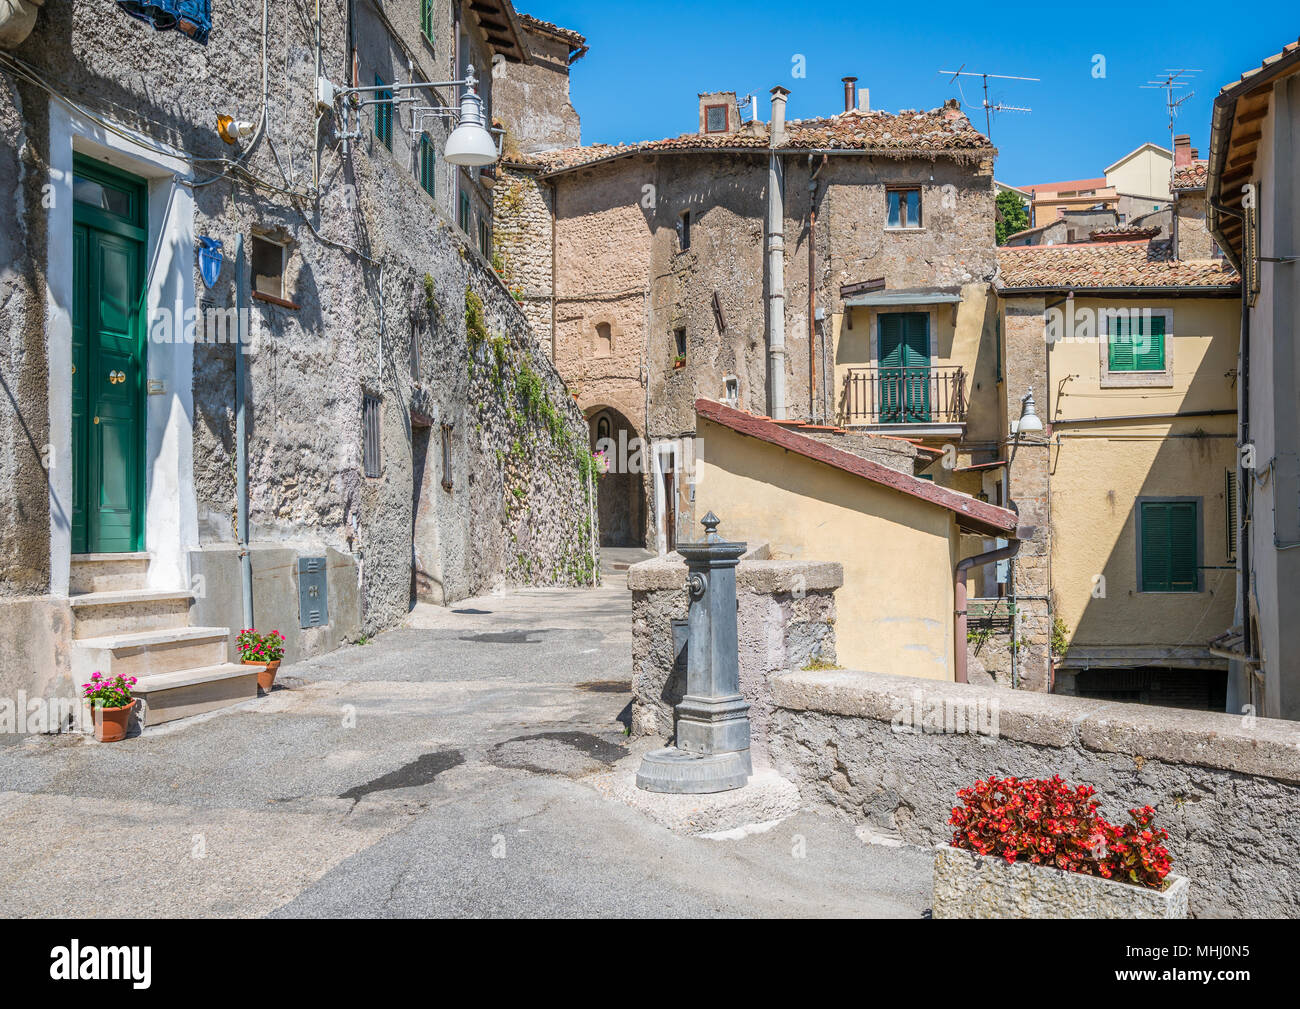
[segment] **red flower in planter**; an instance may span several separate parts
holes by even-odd
[[[1049,779],[988,778],[956,793],[963,805],[954,807],[949,822],[955,829],[951,845],[986,855],[999,857],[1009,864],[1022,860],[1159,889],[1172,866],[1168,851],[1162,843],[1168,839],[1167,830],[1151,827],[1156,811],[1150,806],[1129,810],[1130,824],[1111,825],[1098,813],[1092,786],[1069,787],[1059,775]]]

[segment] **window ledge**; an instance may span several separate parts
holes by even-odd
[[[1100,387],[1104,389],[1109,388],[1133,388],[1137,387],[1154,388],[1174,388],[1175,384],[1171,372],[1106,372],[1100,378]]]
[[[253,291],[252,296],[253,300],[260,301],[295,311],[300,310],[300,306],[296,303],[286,299],[266,294],[259,291]]]
[[[886,233],[893,234],[907,234],[924,233],[928,229],[924,227],[891,227],[887,226],[883,229]]]

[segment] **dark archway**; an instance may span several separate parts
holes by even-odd
[[[603,451],[608,469],[600,478],[597,494],[601,547],[643,546],[645,542],[645,497],[643,471],[648,464],[639,434],[623,414],[613,407],[597,406],[587,411],[592,451]]]

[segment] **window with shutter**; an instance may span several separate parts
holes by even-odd
[[[1229,561],[1235,561],[1237,550],[1237,526],[1238,492],[1236,475],[1233,470],[1229,469],[1225,471],[1225,547],[1226,556]]]
[[[1136,372],[1165,372],[1165,319],[1163,315],[1136,313],[1108,317],[1109,360],[1108,365],[1110,371]]]
[[[391,89],[386,89],[375,93],[374,120],[374,130],[376,138],[391,151],[392,145],[392,103],[393,93]],[[375,86],[381,86],[386,83],[377,75],[375,81]]]
[[[380,454],[380,401],[377,396],[367,393],[363,399],[363,471],[366,478],[376,478],[381,475]]]
[[[1139,592],[1200,592],[1200,499],[1181,499],[1161,500],[1139,499],[1138,507]]]
[[[421,0],[421,31],[424,36],[430,43],[434,43],[433,14],[433,0]]]
[[[432,141],[427,134],[422,134],[420,138],[419,151],[419,179],[421,187],[432,197],[436,197],[435,187],[436,170],[436,152]]]

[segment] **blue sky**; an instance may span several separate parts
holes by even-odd
[[[697,92],[723,90],[758,93],[760,118],[769,118],[768,91],[778,83],[790,89],[789,118],[830,114],[843,109],[842,76],[853,74],[870,90],[873,109],[933,108],[958,92],[938,70],[955,68],[1042,78],[1040,83],[1009,81],[990,86],[991,100],[1033,108],[1032,114],[1005,112],[993,119],[992,136],[999,149],[996,178],[1012,186],[1102,175],[1106,166],[1148,139],[1167,147],[1169,134],[1164,92],[1138,87],[1167,68],[1200,68],[1175,124],[1175,133],[1191,133],[1192,145],[1206,153],[1211,103],[1219,88],[1300,36],[1300,19],[1293,4],[1255,4],[1233,19],[1223,3],[1181,3],[1174,13],[1166,3],[1134,2],[1111,8],[1039,7],[1023,18],[1015,8],[939,2],[922,6],[845,3],[656,3],[648,6],[587,0],[524,0],[517,9],[584,33],[592,49],[572,70],[572,98],[582,118],[583,143],[656,139],[696,129]],[[968,114],[978,129],[985,128],[979,81],[963,78]],[[792,78],[795,54],[806,57],[806,78]],[[1092,76],[1096,55],[1105,57],[1105,78]],[[987,25],[973,20],[977,12],[988,13]]]

